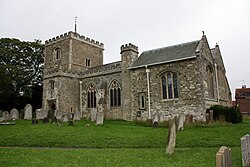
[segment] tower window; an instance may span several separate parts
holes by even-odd
[[[110,90],[110,106],[112,107],[121,106],[121,88],[119,83],[115,80],[111,83]]]
[[[91,60],[88,58],[86,58],[86,62],[85,62],[87,67],[90,67],[91,65]]]
[[[54,52],[55,54],[55,58],[56,60],[60,59],[61,56],[60,55],[61,53],[60,48],[56,48]]]
[[[168,72],[161,77],[162,87],[162,98],[165,99],[170,99],[177,98],[179,97],[178,90],[178,84],[177,75],[176,73]]]

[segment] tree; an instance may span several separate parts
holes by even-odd
[[[12,107],[16,107],[20,109],[20,105],[19,96],[24,93],[23,99],[27,99],[31,100],[33,87],[41,86],[42,82],[43,60],[43,56],[44,46],[39,39],[32,42],[21,41],[17,39],[1,38],[0,41],[0,109],[11,109]]]

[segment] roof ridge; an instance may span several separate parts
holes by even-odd
[[[143,51],[142,53],[146,52],[150,52],[159,50],[173,47],[181,46],[189,44],[196,42],[202,41],[199,39],[199,40],[189,41],[191,42],[186,42],[178,44],[168,46],[164,47],[162,47],[154,49]]]

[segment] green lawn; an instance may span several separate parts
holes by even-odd
[[[250,132],[250,120],[244,120],[244,122],[239,124],[226,124],[220,125],[216,123],[207,125],[193,125],[186,127],[184,131],[178,132],[176,149],[174,155],[167,155],[165,152],[167,141],[168,129],[164,128],[155,128],[147,127],[130,122],[120,121],[106,121],[103,126],[96,126],[90,122],[85,120],[77,122],[75,126],[67,126],[66,122],[64,126],[60,127],[53,124],[47,124],[31,125],[31,121],[17,121],[17,124],[13,126],[0,126],[0,166],[97,166],[183,166],[205,166],[203,167],[215,166],[215,153],[219,150],[220,146],[225,145],[232,148],[233,160],[233,166],[241,166],[240,137]]]

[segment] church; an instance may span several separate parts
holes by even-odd
[[[61,35],[45,41],[45,46],[43,88],[43,109],[46,114],[52,110],[55,116],[60,119],[64,115],[68,113],[74,113],[75,119],[79,119],[84,118],[89,119],[93,113],[103,112],[105,119],[142,120],[152,119],[154,114],[158,114],[161,121],[167,120],[171,117],[176,114],[184,113],[185,115],[192,114],[194,119],[200,121],[204,121],[206,112],[210,106],[215,105],[231,106],[231,93],[226,75],[226,72],[220,50],[218,43],[214,48],[210,48],[206,36],[203,32],[202,37],[198,40],[160,48],[144,51],[139,54],[138,47],[130,43],[121,46],[120,51],[121,61],[119,61],[107,64],[103,64],[103,58],[104,44],[71,31]]]

